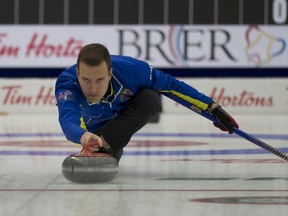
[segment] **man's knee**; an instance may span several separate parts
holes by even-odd
[[[147,88],[144,88],[139,91],[131,101],[130,105],[135,105],[137,108],[147,112],[152,112],[152,114],[154,114],[161,110],[161,101],[159,92],[158,92],[155,90]]]

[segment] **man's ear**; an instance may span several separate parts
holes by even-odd
[[[109,73],[110,81],[113,73],[113,68],[111,68],[109,72]]]

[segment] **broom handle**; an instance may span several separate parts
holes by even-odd
[[[287,161],[288,161],[288,156],[283,152],[273,147],[268,144],[249,134],[239,129],[234,127],[232,132],[243,138],[251,142],[275,155]],[[162,92],[160,93],[175,101],[187,108],[197,113],[213,122],[215,122],[220,125],[222,125],[214,116],[204,111],[184,100],[176,96],[171,93],[166,92]]]

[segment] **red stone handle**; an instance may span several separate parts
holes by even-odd
[[[99,143],[95,141],[91,141],[91,142],[85,144],[82,149],[79,153],[72,155],[75,156],[98,156],[99,154],[100,153],[94,152],[91,150],[91,147],[99,147]]]
[[[79,153],[71,155],[71,156],[80,157],[93,157],[98,156],[96,157],[101,157],[106,156],[104,157],[110,156],[109,154],[105,153],[93,152],[91,149],[91,147],[99,147],[99,143],[96,141],[92,141],[84,145],[82,149]]]

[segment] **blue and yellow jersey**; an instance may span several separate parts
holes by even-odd
[[[130,57],[122,56],[116,56],[112,55],[111,58],[113,73],[110,83],[111,89],[111,94],[104,100],[98,103],[89,104],[81,90],[76,73],[76,65],[71,66],[61,73],[57,80],[55,88],[55,92],[59,114],[59,121],[62,129],[67,139],[76,143],[80,143],[80,139],[85,131],[95,132],[100,129],[110,120],[117,115],[118,112],[125,107],[130,98],[143,88],[151,88],[161,92],[168,92],[183,99],[202,110],[206,110],[212,99],[196,90],[196,89],[172,76],[154,68],[147,63]]]

